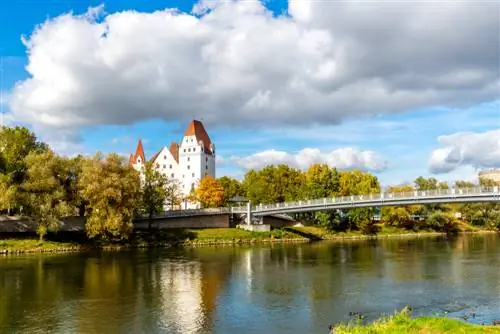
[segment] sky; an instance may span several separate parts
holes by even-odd
[[[148,157],[173,141],[180,141],[191,118],[202,120],[217,150],[217,176],[227,175],[241,178],[248,169],[259,169],[269,164],[284,163],[305,170],[311,163],[327,163],[342,170],[360,169],[376,174],[384,185],[407,183],[419,176],[432,177],[451,182],[458,179],[477,180],[477,170],[500,167],[500,0],[421,1],[355,0],[310,1],[302,0],[169,1],[117,0],[102,1],[82,0],[0,0],[0,54],[2,61],[2,111],[5,124],[28,126],[59,153],[66,155],[116,152],[126,155],[134,151],[138,139],[142,138]]]

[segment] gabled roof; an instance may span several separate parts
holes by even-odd
[[[150,158],[150,161],[155,162],[158,157],[162,151],[164,149],[162,148]]]
[[[145,163],[146,161],[143,147],[141,138],[139,139],[135,154],[136,155],[131,155],[129,160],[131,164],[133,164],[137,163],[137,159],[140,157],[142,159],[142,163]]]
[[[212,143],[206,131],[204,126],[201,122],[197,120],[193,120],[189,125],[184,134],[185,138],[187,136],[195,136],[196,140],[199,141],[197,142],[202,141],[205,152],[210,153],[212,152]]]
[[[172,142],[170,145],[169,150],[173,157],[178,164],[179,161],[179,144],[175,142]]]

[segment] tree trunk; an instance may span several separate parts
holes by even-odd
[[[44,240],[44,234],[40,233],[39,236],[39,243],[42,243]]]

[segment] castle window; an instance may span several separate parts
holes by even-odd
[[[166,165],[164,163],[163,168],[164,169],[166,169]]]
[[[192,177],[195,177],[195,173],[192,173]]]
[[[191,152],[191,148],[188,148],[188,152]]]
[[[175,176],[174,172],[173,174],[172,172],[171,177],[174,178]]]
[[[187,165],[187,169],[189,170],[190,169],[190,165]]]
[[[190,161],[190,157],[187,157],[187,161]]]
[[[166,154],[165,156],[164,154],[164,160],[168,159],[167,158]]]
[[[201,151],[203,154],[204,150],[203,147],[201,147]]]
[[[193,191],[195,187],[195,185],[193,182],[191,185],[191,191]]]
[[[159,168],[160,168],[160,164],[158,163],[156,163],[156,167]]]
[[[206,170],[208,170],[208,165],[206,165]]]
[[[186,177],[184,176],[186,175],[182,175],[182,178]]]
[[[169,168],[172,169],[172,165],[170,163]]]
[[[208,162],[208,157],[206,157],[206,162]]]
[[[186,152],[186,149],[184,149],[184,152]]]

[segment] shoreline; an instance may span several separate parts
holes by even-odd
[[[181,242],[175,241],[171,242],[165,241],[154,243],[124,244],[94,245],[79,244],[68,242],[46,241],[42,242],[41,246],[36,247],[20,248],[13,247],[1,248],[3,240],[11,241],[21,243],[24,241],[38,242],[38,240],[30,239],[0,239],[0,256],[31,254],[41,254],[72,253],[94,251],[120,251],[134,249],[149,249],[160,248],[183,247],[190,248],[212,246],[260,245],[294,243],[339,242],[356,240],[360,241],[367,240],[432,237],[445,236],[450,235],[444,232],[418,232],[414,233],[394,233],[371,235],[328,235],[328,238],[314,239],[305,237],[289,238],[242,238],[198,239]],[[451,235],[465,235],[500,234],[498,231],[480,230],[476,231],[460,231]]]

